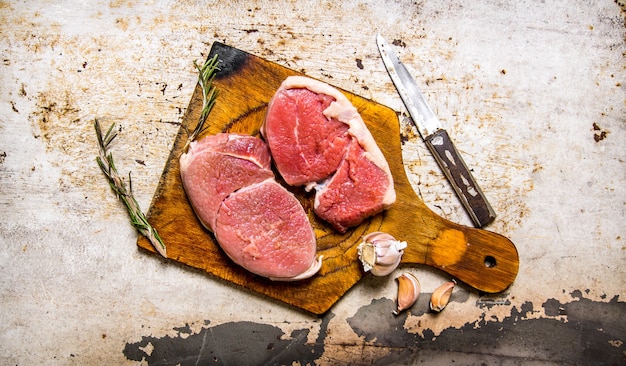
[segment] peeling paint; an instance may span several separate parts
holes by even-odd
[[[315,361],[324,353],[324,338],[330,321],[334,315],[329,314],[321,320],[321,327],[317,340],[312,344],[306,342],[310,329],[299,329],[292,331],[286,338],[284,332],[278,326],[247,321],[239,322],[232,322],[205,328],[195,334],[191,334],[191,330],[188,325],[172,328],[179,333],[175,337],[167,336],[160,338],[152,336],[144,336],[140,342],[126,344],[123,353],[128,360],[137,361],[145,361],[149,365],[197,365],[201,364],[228,365],[278,365],[291,364],[296,360],[302,365],[316,365]],[[204,325],[209,325],[210,321],[206,320]]]
[[[406,360],[414,360],[431,364],[440,361],[453,362],[457,365],[480,364],[491,364],[524,365],[530,362],[591,365],[617,365],[626,363],[626,348],[623,343],[626,336],[626,303],[619,300],[617,295],[608,302],[597,302],[582,297],[582,292],[576,291],[571,294],[575,300],[565,304],[551,298],[542,304],[548,318],[528,318],[537,311],[532,302],[526,302],[518,307],[512,307],[510,315],[499,321],[491,321],[486,315],[474,322],[469,322],[459,328],[447,328],[437,336],[430,329],[424,329],[421,335],[408,333],[404,325],[410,313],[403,313],[396,317],[391,314],[395,306],[392,300],[380,299],[372,301],[370,305],[363,307],[351,318],[347,319],[353,330],[372,346],[396,350],[373,363],[377,365],[412,364]]]
[[[347,322],[358,337],[364,338],[365,346],[387,351],[385,355],[371,362],[376,365],[385,365],[452,362],[458,365],[483,364],[499,364],[524,365],[530,362],[545,363],[599,365],[616,365],[625,362],[626,302],[619,302],[619,295],[606,302],[599,302],[584,298],[581,291],[573,291],[571,302],[563,303],[550,298],[541,305],[546,316],[538,319],[532,316],[541,311],[530,301],[511,308],[510,314],[501,321],[494,321],[487,314],[458,328],[447,328],[437,335],[431,329],[422,329],[419,335],[409,332],[405,326],[409,317],[423,317],[446,316],[420,310],[425,303],[417,302],[415,312],[404,312],[397,316],[392,314],[396,304],[390,298],[375,299],[369,305],[361,307]],[[248,321],[226,323],[214,326],[207,320],[204,327],[196,333],[187,325],[172,328],[177,332],[177,336],[143,336],[140,342],[126,344],[123,353],[128,360],[145,362],[149,365],[186,365],[205,364],[228,365],[280,365],[284,364],[315,365],[324,353],[329,338],[328,325],[335,315],[330,313],[321,319],[318,336],[313,343],[307,342],[310,330],[305,328],[293,330],[288,336],[279,326]],[[352,362],[362,363],[364,352],[351,354]]]

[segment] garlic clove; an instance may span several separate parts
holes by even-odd
[[[362,263],[364,271],[367,272],[373,268],[376,263],[376,257],[377,257],[375,248],[373,244],[363,241],[357,248],[359,258]]]
[[[411,273],[407,272],[396,278],[398,282],[397,310],[392,313],[398,315],[400,312],[409,308],[416,302],[420,294],[421,288],[420,284],[416,276]]]
[[[443,310],[449,302],[453,289],[456,285],[456,281],[452,280],[443,284],[432,293],[430,303],[429,305],[431,310],[435,312],[439,312]]]
[[[373,232],[364,236],[362,241],[357,248],[359,257],[362,263],[364,271],[371,271],[374,276],[384,276],[389,274],[395,270],[400,263],[403,254],[403,250],[407,247],[407,242],[399,241],[389,234],[382,232]]]

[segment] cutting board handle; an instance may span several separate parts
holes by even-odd
[[[380,231],[385,231],[408,244],[401,261],[403,264],[414,265],[424,264],[442,270],[458,280],[484,292],[491,293],[501,292],[509,287],[516,278],[519,268],[519,258],[517,250],[513,242],[504,236],[490,231],[458,224],[441,217],[426,206],[413,190],[406,177],[398,172],[394,176],[398,198],[396,202],[385,214],[385,219]],[[392,169],[402,165],[394,164]]]
[[[459,225],[446,220],[436,233],[435,237],[430,241],[423,260],[426,264],[440,269],[460,280],[477,289],[489,293],[496,293],[504,290],[514,281],[519,269],[519,259],[516,247],[509,239],[499,234],[485,230]]]

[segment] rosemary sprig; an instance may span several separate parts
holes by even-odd
[[[193,142],[204,130],[204,124],[215,103],[218,94],[216,89],[213,85],[213,80],[216,74],[219,69],[218,65],[219,61],[217,53],[215,56],[209,59],[201,66],[194,61],[194,67],[199,71],[198,82],[202,89],[203,105],[199,120],[194,130],[190,135],[187,130],[188,139],[182,151],[186,153],[191,142]]]
[[[155,229],[149,223],[146,217],[141,210],[138,203],[133,195],[132,188],[132,182],[130,172],[128,177],[129,181],[129,189],[127,189],[115,166],[112,154],[108,151],[111,143],[117,135],[113,123],[109,128],[104,136],[99,121],[95,119],[94,124],[99,146],[99,155],[96,160],[102,171],[109,181],[110,187],[123,202],[127,208],[131,221],[131,225],[141,234],[146,237],[163,257],[167,257],[165,245]]]

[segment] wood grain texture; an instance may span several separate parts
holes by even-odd
[[[187,136],[183,126],[179,131],[148,213],[148,218],[166,243],[169,258],[193,267],[202,269],[217,277],[316,314],[324,313],[364,276],[357,255],[357,246],[364,234],[374,231],[384,231],[409,243],[402,261],[406,265],[424,264],[440,269],[480,291],[498,292],[508,288],[518,273],[518,256],[516,248],[509,239],[488,231],[457,225],[436,215],[417,197],[406,176],[402,159],[398,119],[396,113],[389,108],[346,91],[342,91],[359,111],[388,161],[394,178],[397,201],[391,208],[343,234],[337,233],[332,227],[316,217],[313,212],[313,194],[298,188],[289,188],[298,198],[307,212],[316,234],[319,255],[324,255],[323,265],[319,274],[308,280],[290,283],[276,282],[254,275],[236,265],[221,251],[212,234],[202,227],[187,200],[180,178],[179,157]],[[209,57],[218,54],[222,64],[214,82],[220,94],[208,121],[209,127],[205,133],[236,132],[259,136],[259,129],[264,119],[267,105],[277,88],[287,76],[300,73],[220,43],[214,43]],[[182,123],[192,128],[198,119],[201,107],[200,90],[196,88]],[[138,246],[154,252],[149,242],[140,236]]]

